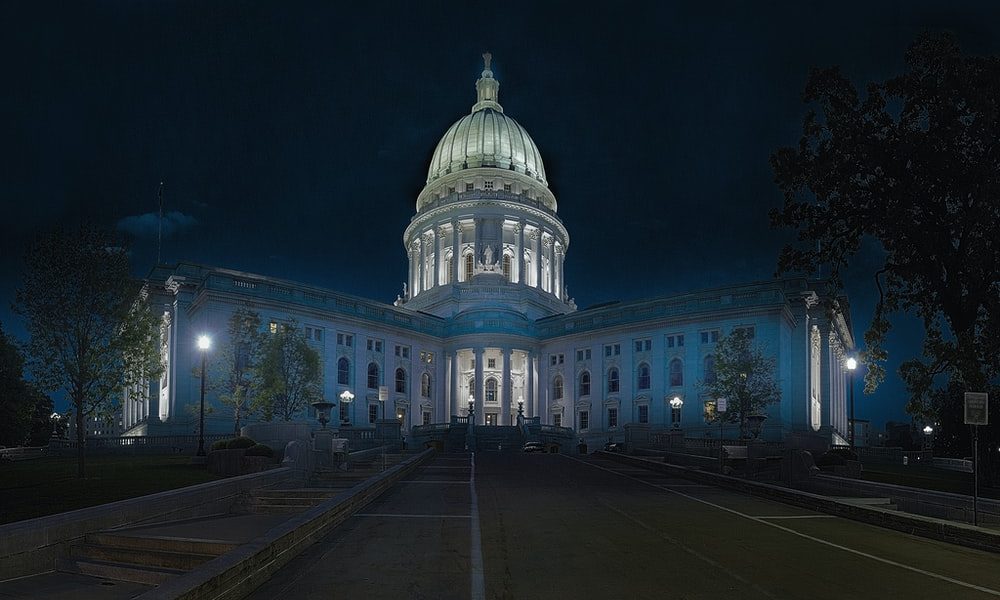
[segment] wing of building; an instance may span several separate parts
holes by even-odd
[[[322,358],[324,396],[335,404],[346,390],[356,399],[334,409],[343,427],[367,428],[384,414],[397,417],[405,433],[418,426],[464,420],[472,407],[478,425],[514,425],[518,415],[543,426],[567,428],[572,437],[621,438],[629,426],[680,431],[688,438],[719,436],[718,426],[706,421],[715,400],[704,396],[701,383],[713,376],[715,343],[736,328],[744,328],[776,362],[782,398],[769,406],[761,437],[768,440],[817,439],[840,443],[848,436],[844,358],[854,347],[846,298],[823,295],[824,283],[800,278],[778,279],[631,302],[611,302],[581,311],[567,295],[564,268],[570,241],[547,181],[541,153],[524,127],[504,112],[488,58],[476,85],[477,99],[470,112],[447,129],[433,152],[425,186],[416,199],[416,212],[401,239],[410,261],[403,294],[390,304],[294,282],[191,263],[155,267],[146,281],[152,309],[162,314],[163,377],[148,389],[134,391],[122,414],[127,435],[190,434],[196,426],[200,387],[197,335],[211,331],[223,345],[227,321],[237,308],[251,308],[262,316],[264,329],[295,319]],[[209,390],[206,432],[232,432],[233,417]],[[316,422],[311,408],[298,416],[302,422]],[[383,405],[378,397],[381,386],[389,389]]]

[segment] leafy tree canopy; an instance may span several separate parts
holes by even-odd
[[[241,308],[233,313],[228,321],[227,327],[228,339],[215,361],[209,376],[212,381],[212,387],[218,391],[221,403],[232,410],[234,419],[234,434],[239,435],[243,420],[259,412],[262,406],[260,367],[265,336],[260,330],[261,319],[258,313],[249,309]]]
[[[158,322],[141,297],[141,284],[131,277],[127,250],[123,240],[113,233],[87,225],[71,229],[61,229],[42,236],[34,243],[27,254],[23,283],[16,293],[15,311],[25,318],[30,338],[25,347],[27,365],[42,391],[64,390],[72,404],[77,427],[79,477],[84,477],[85,421],[91,416],[113,414],[126,389],[142,390],[160,371],[156,341]]]
[[[969,390],[984,390],[1000,369],[1000,207],[1000,58],[963,55],[951,35],[921,34],[906,53],[907,72],[886,81],[869,83],[863,95],[837,68],[812,71],[803,98],[814,107],[806,116],[799,146],[779,149],[770,159],[778,185],[784,194],[784,206],[771,214],[772,225],[796,229],[801,245],[786,247],[779,258],[779,271],[815,272],[820,265],[829,265],[833,284],[841,286],[841,273],[867,237],[878,242],[884,250],[884,261],[872,276],[880,295],[876,311],[865,336],[866,392],[871,393],[884,378],[885,338],[890,329],[889,312],[911,311],[922,319],[926,332],[921,357],[906,361],[899,370],[911,396],[907,408],[913,415],[932,412],[931,396],[935,378],[941,375]]]
[[[260,367],[262,389],[261,391],[264,408],[264,419],[269,420],[276,416],[288,422],[296,414],[322,395],[320,358],[318,352],[309,346],[308,342],[296,322],[293,320],[279,326],[274,333],[266,334]]]
[[[776,378],[776,362],[774,358],[765,355],[761,348],[754,344],[751,335],[744,329],[737,329],[731,334],[720,339],[715,348],[714,372],[701,383],[702,390],[712,398],[726,398],[728,410],[724,413],[716,413],[715,418],[727,423],[739,423],[741,437],[748,437],[748,417],[765,413],[768,404],[780,401],[781,391]]]

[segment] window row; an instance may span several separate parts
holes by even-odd
[[[680,387],[684,385],[683,362],[676,358],[670,361],[668,371],[668,383],[670,387]],[[647,390],[651,388],[651,371],[649,365],[641,362],[636,371],[636,386],[638,390]],[[606,392],[612,394],[620,392],[621,380],[619,368],[613,367],[607,370],[606,385]],[[715,381],[715,359],[713,355],[709,355],[704,358],[703,365],[703,383],[710,384]],[[589,396],[591,392],[591,372],[584,371],[578,377],[577,388],[578,396]],[[564,394],[564,385],[562,376],[558,375],[553,379],[552,394],[554,400],[560,400]]]
[[[337,364],[337,384],[342,385],[350,385],[351,375],[351,363],[347,358],[341,357]],[[380,366],[373,362],[368,364],[367,373],[367,389],[378,390],[380,381]],[[407,393],[407,370],[402,368],[395,369],[394,388],[397,393]],[[420,396],[428,399],[431,395],[431,379],[429,373],[422,373],[421,378],[421,385]]]

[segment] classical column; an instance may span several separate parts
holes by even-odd
[[[513,350],[506,348],[501,348],[502,372],[501,409],[501,421],[497,424],[504,425],[508,425],[512,424],[510,419],[511,407],[512,384],[511,373],[511,362]]]
[[[461,397],[460,391],[462,386],[460,380],[462,369],[460,359],[460,353],[457,349],[452,356],[452,378],[451,382],[452,390],[452,400],[453,404],[452,409],[454,415],[462,415],[460,410],[463,406],[467,406],[467,399]]]
[[[533,254],[536,275],[535,280],[535,287],[542,289],[542,233],[540,229],[536,229],[532,234],[533,245],[535,248]]]
[[[441,285],[440,277],[441,273],[441,264],[442,250],[445,234],[443,228],[437,228],[432,234],[434,237],[434,263],[433,286],[436,287]]]
[[[457,414],[454,410],[454,391],[452,386],[454,381],[452,374],[453,368],[453,360],[451,356],[445,356],[444,398],[444,403],[445,409],[442,414],[450,423],[450,416]]]
[[[460,243],[461,226],[457,220],[452,222],[452,257],[450,278],[453,283],[459,281],[458,272],[459,264],[461,260]]]
[[[425,271],[426,259],[425,249],[426,245],[424,235],[421,233],[418,239],[419,243],[418,249],[419,251],[419,265],[418,272],[419,282],[417,290],[419,292],[426,290],[426,275]]]
[[[820,394],[821,427],[829,427],[833,425],[832,420],[833,405],[832,398],[832,357],[830,344],[831,340],[829,323],[821,322],[819,326],[821,339],[820,380],[819,390]]]
[[[411,299],[417,295],[418,291],[417,278],[418,280],[417,271],[418,267],[417,263],[416,242],[411,242],[408,254],[409,260],[409,286],[408,295]]]
[[[533,417],[537,415],[537,395],[534,388],[535,379],[534,375],[535,367],[534,365],[535,359],[530,351],[526,351],[524,355],[525,375],[525,404],[528,417]]]
[[[513,278],[517,283],[524,284],[524,263],[523,259],[524,249],[524,222],[522,218],[515,226],[516,242],[515,266],[516,272],[516,279]]]
[[[483,374],[484,348],[478,346],[474,351],[475,361],[474,390],[475,409],[477,424],[481,424],[485,423],[484,408],[484,394],[485,388]]]

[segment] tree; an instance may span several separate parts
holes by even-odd
[[[984,391],[1000,372],[1000,243],[1000,157],[996,140],[1000,138],[1000,58],[963,56],[952,35],[921,34],[906,52],[907,72],[881,83],[868,83],[864,99],[837,68],[812,71],[803,98],[816,107],[806,115],[798,147],[780,149],[770,158],[778,185],[784,194],[783,208],[771,212],[772,225],[795,228],[802,246],[786,246],[779,259],[779,271],[815,272],[820,265],[830,265],[832,285],[842,288],[841,273],[866,238],[880,243],[885,256],[871,274],[880,297],[865,337],[866,393],[872,393],[884,379],[884,341],[890,329],[889,314],[902,309],[920,316],[926,333],[921,355],[903,363],[899,372],[909,391],[908,412],[929,421],[935,420],[934,390],[942,380],[958,382],[965,391]]]
[[[0,446],[18,447],[24,444],[28,436],[34,405],[30,387],[23,378],[24,360],[18,348],[0,327]]]
[[[41,391],[64,390],[69,398],[76,423],[78,454],[78,477],[85,477],[85,421],[92,416],[104,416],[114,413],[125,389],[144,386],[160,373],[159,354],[156,346],[158,322],[143,299],[141,283],[131,278],[127,251],[122,240],[112,233],[86,225],[73,229],[61,229],[42,236],[33,244],[27,255],[23,286],[16,291],[15,311],[25,318],[30,338],[25,347],[28,367]]]
[[[746,329],[737,329],[716,344],[714,360],[714,372],[706,376],[706,380],[701,383],[702,390],[712,398],[726,398],[728,410],[724,413],[716,413],[716,419],[726,423],[740,423],[740,438],[748,438],[748,417],[763,414],[768,404],[778,402],[782,395],[776,377],[776,362],[774,358],[765,356],[762,350],[754,344],[751,336]]]
[[[228,321],[228,342],[223,348],[214,364],[215,380],[213,387],[219,390],[219,398],[222,404],[229,407],[233,411],[234,423],[234,434],[239,436],[242,420],[258,412],[262,405],[262,399],[259,393],[261,386],[259,370],[264,339],[260,331],[261,320],[259,314],[251,310],[242,308],[235,311]]]
[[[278,327],[276,331],[268,336],[263,346],[263,356],[260,367],[262,382],[262,395],[266,420],[271,420],[275,415],[287,421],[313,401],[321,396],[321,375],[319,354],[310,347],[305,337],[298,328],[297,324],[294,320]]]

